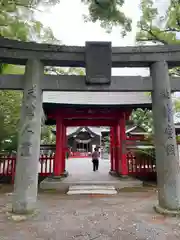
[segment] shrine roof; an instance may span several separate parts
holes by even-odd
[[[132,135],[149,135],[149,133],[144,129],[142,129],[144,128],[136,125],[135,124],[132,128],[132,126],[128,126],[127,124],[126,129],[126,133]]]
[[[69,136],[79,133],[81,131],[88,131],[94,133],[95,135],[99,135],[100,137],[101,133],[101,128],[99,127],[90,127],[86,126],[84,127],[67,127],[67,131],[66,129],[67,133],[66,131],[67,136]],[[55,135],[56,133],[56,127],[54,127],[52,131]]]
[[[43,92],[43,103],[46,104],[51,104],[72,105],[96,105],[121,106],[126,105],[139,106],[151,107],[151,97],[146,94],[143,92]]]

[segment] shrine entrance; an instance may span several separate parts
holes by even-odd
[[[110,146],[109,150],[110,162],[110,167],[107,173],[107,175],[109,171],[112,175],[127,177],[128,175],[128,165],[126,155],[126,122],[129,118],[132,112],[132,110],[138,107],[145,108],[150,107],[149,98],[146,99],[146,103],[140,103],[136,95],[136,102],[132,105],[118,104],[118,98],[117,101],[117,105],[114,104],[110,105],[98,105],[98,103],[95,105],[82,104],[70,106],[66,103],[66,99],[63,99],[64,103],[65,104],[57,103],[54,97],[52,103],[46,102],[48,98],[47,93],[45,93],[43,107],[46,118],[45,124],[50,125],[56,125],[56,130],[54,131],[56,135],[56,150],[54,164],[54,176],[64,176],[68,174],[66,170],[66,154],[68,150],[66,131],[67,127],[72,127],[81,126],[83,131],[84,126],[94,127],[101,126],[108,126],[110,129]],[[93,138],[92,133],[85,132],[90,136],[88,141],[92,143],[91,144],[90,152],[87,153],[91,159],[92,146],[97,146],[100,152],[101,147],[101,143],[94,140],[97,138]],[[70,135],[75,135],[75,139],[74,143],[76,149],[77,147],[76,137],[82,138],[86,135],[80,136],[79,134],[83,132],[76,132]],[[82,148],[78,148],[78,151],[83,151]],[[91,173],[92,167],[88,169]],[[83,154],[78,156],[79,158],[84,155]],[[108,100],[111,101],[111,98]],[[77,144],[80,146],[80,143]],[[71,153],[68,154],[71,156]],[[124,98],[124,102],[126,101]]]
[[[62,175],[65,171],[65,163],[64,159],[65,151],[65,136],[66,126],[70,126],[87,125],[91,125],[92,120],[98,126],[103,125],[111,127],[111,141],[112,145],[111,150],[111,170],[123,176],[127,176],[127,164],[125,150],[125,135],[124,126],[125,122],[135,105],[141,107],[140,103],[145,102],[144,107],[148,103],[144,99],[145,94],[142,92],[151,92],[152,98],[152,103],[149,98],[147,109],[152,104],[154,123],[154,141],[156,152],[156,164],[158,183],[158,206],[155,207],[156,211],[163,213],[180,214],[180,164],[177,150],[177,146],[173,118],[173,109],[171,92],[180,91],[180,83],[179,78],[169,76],[168,69],[180,65],[180,45],[124,47],[112,47],[110,42],[86,42],[86,47],[62,46],[50,45],[46,44],[26,43],[0,38],[0,57],[1,63],[22,65],[26,66],[24,75],[0,75],[0,89],[23,90],[23,99],[21,115],[15,177],[15,182],[12,206],[12,211],[16,213],[25,214],[31,212],[36,207],[38,184],[38,168],[40,149],[41,124],[43,123],[43,112],[42,103],[54,103],[54,96],[51,95],[48,101],[42,101],[42,93],[50,91],[60,91],[54,109],[48,110],[48,115],[49,120],[56,121],[57,142],[54,169],[54,174],[56,179]],[[86,76],[64,75],[54,75],[44,74],[44,66],[67,67],[82,67],[86,69]],[[111,68],[122,68],[123,67],[148,67],[150,70],[150,76],[146,77],[138,76],[111,76]],[[77,102],[63,101],[63,98],[69,94],[74,95]],[[77,98],[76,94],[80,92],[84,94],[86,98]],[[58,111],[57,105],[60,103],[65,107],[62,112],[62,105]],[[136,99],[139,93],[141,95],[137,103]]]

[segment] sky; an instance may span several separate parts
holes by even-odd
[[[47,10],[42,13],[38,13],[37,17],[45,26],[49,26],[52,30],[56,38],[62,41],[63,44],[70,45],[84,46],[86,41],[111,41],[113,46],[130,46],[135,45],[135,37],[137,30],[136,24],[140,17],[140,7],[139,9],[140,0],[126,0],[123,8],[125,15],[132,19],[132,32],[128,33],[126,37],[122,38],[120,33],[121,29],[118,27],[113,29],[113,31],[109,34],[102,28],[101,28],[99,23],[85,23],[82,15],[88,13],[87,6],[81,3],[81,0],[61,0],[60,4],[59,4],[52,8]],[[149,75],[149,70],[144,68],[123,68],[119,69],[115,68],[117,69],[112,69],[112,75],[138,75],[145,76]],[[165,11],[168,4],[168,0],[158,0],[158,6],[161,11]]]

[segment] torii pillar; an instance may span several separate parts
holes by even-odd
[[[114,131],[115,129],[114,133],[115,139],[115,154],[114,152],[115,158],[115,174],[118,175],[119,175],[120,158],[120,146],[121,148],[120,143],[120,129],[119,120],[118,123],[116,125]]]
[[[56,115],[56,151],[54,163],[54,175],[56,178],[59,177],[63,177],[67,176],[67,174],[65,170],[65,155],[66,137],[66,127],[64,124],[63,119],[60,113]]]
[[[66,159],[67,145],[67,141],[66,130],[67,128],[64,124],[63,126],[63,154],[62,163],[62,167],[64,175],[67,175],[68,173],[66,170]]]
[[[63,120],[59,113],[56,117],[56,150],[54,164],[54,176],[56,176],[57,177],[62,175],[63,171],[63,142],[64,138],[63,137]]]
[[[119,121],[120,131],[120,159],[118,172],[120,173],[121,177],[127,177],[128,175],[128,167],[126,151],[126,116],[124,112],[122,112],[121,117]]]
[[[110,172],[116,171],[115,170],[115,150],[114,152],[115,146],[115,134],[114,130],[115,132],[114,126],[111,126],[110,131],[110,164],[111,164],[110,168]]]
[[[171,94],[170,81],[168,71],[168,66],[166,62],[162,61],[153,63],[150,68],[151,72],[153,88],[152,97],[153,114],[154,120],[155,139],[156,161],[157,174],[158,190],[158,206],[155,206],[155,210],[160,213],[174,215],[180,214],[180,165],[177,147],[175,131],[173,116],[173,108]]]
[[[42,63],[38,60],[32,60],[27,61],[24,78],[24,89],[22,109],[21,112],[20,127],[18,143],[17,157],[15,177],[14,192],[12,202],[12,212],[16,214],[26,214],[32,212],[36,206],[38,183],[38,173],[39,163],[40,147],[41,125],[42,103],[42,99],[41,80],[43,79],[44,71],[44,67]]]
[[[128,175],[128,167],[126,153],[126,117],[124,112],[122,112],[120,117],[117,123],[115,130],[115,168],[116,175],[123,177],[127,177]]]

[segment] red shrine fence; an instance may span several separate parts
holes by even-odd
[[[135,151],[128,150],[127,153],[127,158],[129,175],[136,177],[141,177],[152,178],[156,177],[156,168],[155,163],[154,156],[150,155],[140,155],[134,152]],[[13,183],[14,181],[15,171],[16,157],[10,156],[0,156],[0,177],[4,177],[6,176],[11,177]],[[54,154],[50,154],[48,155],[41,155],[39,159],[39,176],[44,177],[45,177],[49,176],[53,174],[53,168],[55,156]]]

